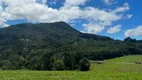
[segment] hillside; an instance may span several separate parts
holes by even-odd
[[[21,24],[13,25],[9,27],[0,29],[0,65],[1,69],[25,69],[44,70],[52,70],[55,65],[56,61],[62,63],[65,67],[65,69],[70,69],[70,70],[74,69],[78,69],[78,65],[81,59],[85,57],[92,60],[101,60],[113,58],[131,54],[141,54],[142,52],[142,46],[141,48],[142,43],[139,41],[128,40],[122,41],[115,40],[111,38],[103,36],[96,35],[84,33],[82,33],[76,30],[66,23],[64,22],[57,22],[53,23],[40,23],[36,24],[26,23]]]

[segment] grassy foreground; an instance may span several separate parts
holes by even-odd
[[[104,61],[106,62],[102,64],[97,64],[92,62],[91,70],[87,72],[75,71],[31,71],[27,70],[9,71],[0,71],[0,80],[142,80],[142,64],[136,64],[133,62],[137,61],[141,62],[142,60],[142,55],[134,55],[132,56],[127,56],[119,58],[108,60]],[[120,63],[123,62],[125,63]],[[132,64],[129,64],[130,63]]]

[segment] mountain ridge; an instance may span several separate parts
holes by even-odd
[[[54,69],[55,65],[53,64],[59,62],[64,64],[65,68],[63,69],[68,70],[78,69],[79,67],[79,61],[84,58],[86,58],[92,60],[101,60],[113,58],[118,57],[125,55],[138,54],[142,54],[142,42],[137,41],[130,38],[126,38],[125,41],[121,41],[115,40],[109,37],[97,35],[92,34],[82,33],[73,28],[68,24],[64,22],[57,22],[53,23],[39,23],[35,24],[29,23],[25,23],[21,24],[13,25],[9,27],[0,29],[0,69],[25,69],[23,68],[34,70],[50,70]],[[48,61],[46,62],[43,61]]]

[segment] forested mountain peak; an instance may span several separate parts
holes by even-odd
[[[0,31],[0,68],[5,69],[20,69],[27,68],[25,69],[44,70],[49,70],[53,69],[57,67],[57,68],[59,67],[54,64],[60,64],[64,66],[66,68],[61,68],[67,70],[78,69],[80,60],[88,62],[86,59],[87,58],[91,60],[101,60],[113,58],[125,55],[134,54],[141,54],[142,50],[142,46],[141,48],[142,43],[140,41],[134,42],[130,41],[129,37],[127,42],[127,38],[124,42],[122,41],[118,41],[108,37],[92,34],[82,33],[73,28],[68,24],[64,22],[56,22],[54,23],[38,23],[34,24],[30,23],[24,23],[10,26],[5,28],[1,28]]]

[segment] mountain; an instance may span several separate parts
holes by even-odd
[[[81,39],[85,39],[100,40],[104,40],[104,41],[108,40],[112,40],[112,39],[108,37],[104,37],[96,35],[81,33],[73,28],[71,26],[64,22],[58,22],[54,23],[44,23],[34,24],[28,23],[13,25],[9,27],[0,29],[0,44],[1,42],[0,51],[2,48],[2,51],[5,46],[7,50],[9,48],[16,50],[21,50],[19,49],[20,47],[22,51],[23,50],[22,48],[26,46],[30,46],[38,48],[41,48],[41,46],[44,46],[44,48],[51,47],[56,47],[56,48],[66,44],[73,44],[75,42],[80,40]]]
[[[113,58],[125,55],[134,54],[141,54],[142,52],[142,42],[138,41],[132,42],[126,38],[125,41],[119,41],[108,37],[97,35],[92,34],[82,33],[73,28],[68,24],[64,22],[56,22],[54,23],[37,23],[39,24],[26,23],[14,25],[5,28],[1,28],[0,31],[0,69],[21,69],[48,70],[52,70],[56,68],[55,64],[59,63],[63,63],[62,66],[66,67],[64,68],[70,70],[79,68],[79,61],[85,57],[92,60],[100,60]]]

